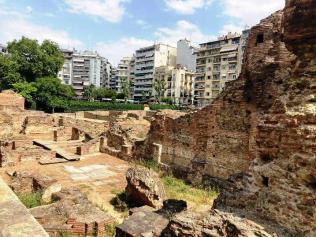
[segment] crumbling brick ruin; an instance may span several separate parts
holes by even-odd
[[[128,167],[128,163],[122,160],[132,160],[132,149],[135,143],[145,138],[150,128],[150,120],[154,113],[143,111],[124,111],[120,112],[112,111],[80,112],[72,114],[48,114],[38,111],[26,111],[20,102],[22,97],[12,92],[2,92],[0,96],[0,193],[8,189],[7,184],[18,195],[41,195],[41,200],[52,195],[51,190],[55,192],[56,202],[30,209],[31,215],[12,192],[11,198],[23,208],[23,212],[18,209],[13,211],[17,218],[8,220],[6,212],[0,212],[0,237],[8,229],[13,229],[19,237],[18,231],[28,234],[22,236],[48,236],[39,225],[35,222],[34,217],[51,236],[58,236],[62,233],[72,236],[106,236],[106,226],[114,224],[117,217],[105,212],[104,205],[109,205],[115,189],[122,189],[125,185],[125,172]],[[30,232],[21,225],[21,229],[14,226],[24,215],[25,211],[27,214],[26,225],[30,223],[34,226],[34,234],[31,230],[33,226],[28,227]],[[1,208],[7,210],[6,203],[0,201]],[[21,217],[15,211],[22,212]],[[4,219],[6,227],[1,225]],[[6,181],[7,185],[3,182],[2,178]]]
[[[316,0],[286,0],[286,8],[273,14],[251,29],[241,75],[237,81],[229,82],[225,90],[211,105],[196,112],[187,113],[172,111],[154,113],[149,111],[99,112],[81,112],[73,114],[47,114],[36,111],[24,111],[24,99],[10,91],[0,92],[0,175],[9,180],[6,184],[0,178],[0,191],[9,194],[1,201],[0,220],[5,220],[3,230],[11,233],[16,224],[26,224],[29,232],[33,229],[41,236],[48,236],[8,188],[7,183],[16,192],[33,192],[39,189],[48,189],[60,182],[68,188],[58,192],[59,202],[33,209],[32,213],[48,232],[56,233],[60,230],[74,234],[93,235],[95,230],[104,236],[104,224],[114,221],[88,198],[103,199],[98,194],[109,191],[110,187],[124,187],[123,175],[129,166],[127,160],[143,158],[155,160],[161,165],[194,184],[217,185],[222,188],[220,196],[215,200],[213,210],[209,213],[193,213],[189,210],[177,214],[170,219],[159,220],[157,212],[142,210],[130,222],[135,226],[133,220],[148,224],[157,217],[164,229],[161,236],[277,236],[301,236],[312,237],[316,235],[316,83]],[[82,190],[87,182],[95,197],[87,197]],[[52,165],[48,176],[37,174],[45,171],[46,165]],[[26,172],[23,163],[31,162],[31,173]],[[123,225],[121,236],[126,236],[124,230],[130,225]],[[87,156],[96,159],[91,165]],[[83,163],[74,162],[73,166],[68,163],[79,160]],[[72,189],[74,182],[77,189]],[[12,206],[14,211],[7,210]]]
[[[215,203],[215,207],[242,213],[247,216],[251,215],[272,221],[294,236],[316,236],[316,194],[315,190],[316,178],[315,146],[316,142],[316,63],[316,2],[312,0],[287,0],[285,10],[276,12],[251,29],[245,55],[243,71],[239,79],[228,84],[227,88],[213,104],[197,112],[184,115],[171,114],[166,112],[158,114],[152,123],[148,138],[143,147],[145,157],[164,163],[193,183],[210,182],[217,181],[218,184],[226,183],[225,189]]]

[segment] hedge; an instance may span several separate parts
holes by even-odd
[[[166,109],[175,110],[180,110],[180,107],[175,105],[161,104],[150,104],[149,106],[151,110],[162,110]]]
[[[66,112],[86,111],[101,110],[143,110],[144,106],[141,104],[131,104],[123,103],[103,102],[79,101],[72,100],[70,100],[72,101],[64,101],[56,106],[54,109],[55,111]]]

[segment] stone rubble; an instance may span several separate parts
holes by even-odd
[[[135,168],[130,168],[127,172],[126,176],[127,184],[125,191],[127,199],[136,205],[141,206],[146,205],[150,206],[154,208],[160,208],[163,206],[163,202],[166,198],[166,195],[163,184],[160,179],[158,174],[151,170],[144,167],[139,167]]]

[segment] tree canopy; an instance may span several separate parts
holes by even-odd
[[[74,95],[73,90],[70,86],[63,85],[57,77],[57,73],[62,67],[64,60],[63,55],[57,44],[48,40],[44,40],[41,44],[37,41],[23,37],[19,40],[15,40],[8,43],[8,54],[0,54],[0,90],[7,89],[12,89],[26,98],[26,105],[33,107],[36,103],[36,107],[48,111],[50,111],[53,105],[60,104],[62,99],[69,99]]]
[[[64,60],[63,55],[59,48],[57,44],[53,42],[48,40],[44,40],[42,44],[39,44],[37,40],[33,40],[23,37],[22,39],[13,41],[8,43],[8,56],[16,65],[16,72],[19,73],[23,80],[30,82],[34,82],[37,78],[42,77],[48,77],[52,76],[56,77],[58,72],[61,68],[63,64]]]

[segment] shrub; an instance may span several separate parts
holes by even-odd
[[[41,197],[42,197],[42,193],[40,192],[31,192],[33,193],[22,194],[18,194],[18,196],[21,201],[27,208],[31,208],[43,205]]]

